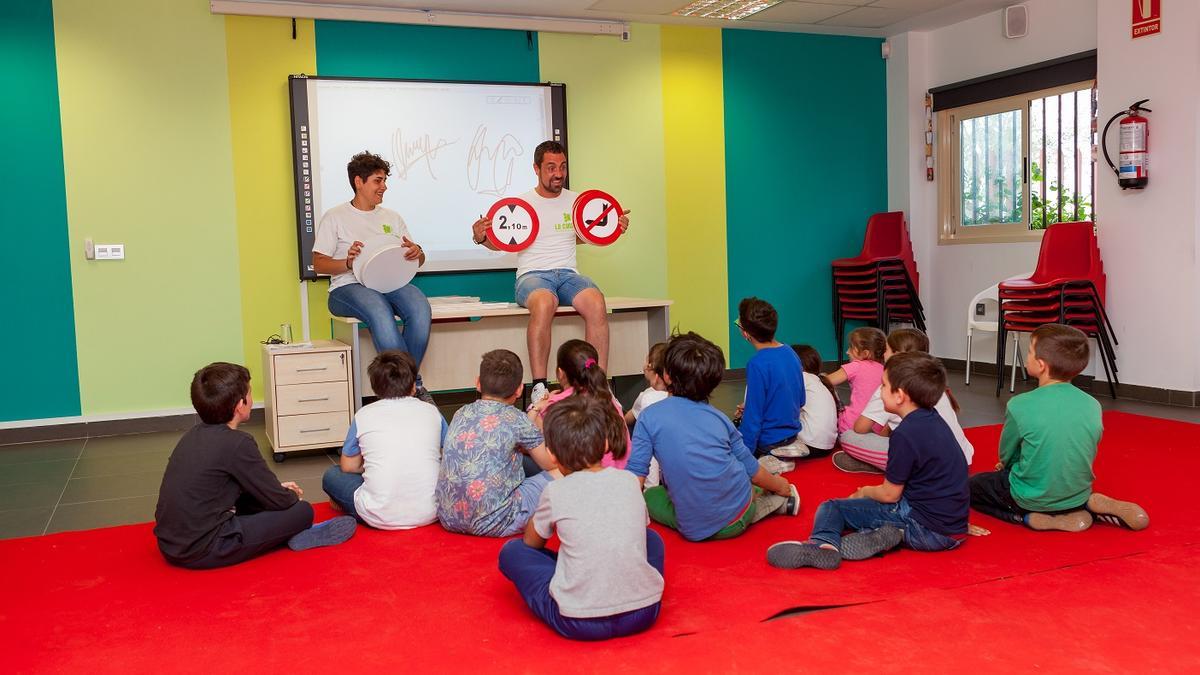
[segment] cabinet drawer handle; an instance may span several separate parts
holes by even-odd
[[[300,368],[295,371],[297,372],[311,372],[328,370],[328,367],[314,367],[312,368]]]
[[[330,431],[330,427],[326,427],[319,429],[301,429],[299,433],[310,433],[325,432]]]
[[[297,400],[302,403],[306,402],[327,401],[331,397],[325,396],[326,397],[312,398],[303,398]]]

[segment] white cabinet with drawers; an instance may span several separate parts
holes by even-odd
[[[311,348],[263,346],[264,399],[266,432],[272,447],[275,461],[282,462],[287,452],[341,446],[351,423],[353,411],[351,400],[353,390],[350,346],[337,341],[317,340]]]

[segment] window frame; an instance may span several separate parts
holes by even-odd
[[[1008,243],[1040,241],[1045,229],[1031,229],[1030,140],[1031,105],[1034,100],[1096,87],[1095,80],[1090,79],[1073,83],[939,111],[935,119],[936,164],[940,169],[936,180],[939,230],[938,245],[984,243]],[[960,121],[1015,110],[1021,110],[1022,148],[1022,206],[1023,222],[961,226],[962,197],[961,170]]]

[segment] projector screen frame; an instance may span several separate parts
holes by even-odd
[[[393,82],[470,85],[492,85],[548,88],[550,93],[552,120],[553,138],[567,148],[567,114],[565,84],[550,82],[522,82],[506,81],[326,76],[300,74],[288,75],[288,91],[293,161],[293,184],[295,199],[296,226],[299,280],[312,281],[330,277],[317,274],[313,268],[312,253],[316,228],[322,215],[314,212],[311,196],[316,167],[309,160],[309,140],[308,81],[338,81]],[[515,266],[499,267],[490,266],[454,270],[418,271],[418,276],[457,274],[467,272],[515,270]],[[569,176],[563,187],[569,188]]]

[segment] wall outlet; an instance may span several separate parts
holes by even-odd
[[[984,303],[976,303],[975,308],[975,316],[984,316],[986,312]]]
[[[94,244],[95,260],[121,260],[125,257],[123,244]]]

